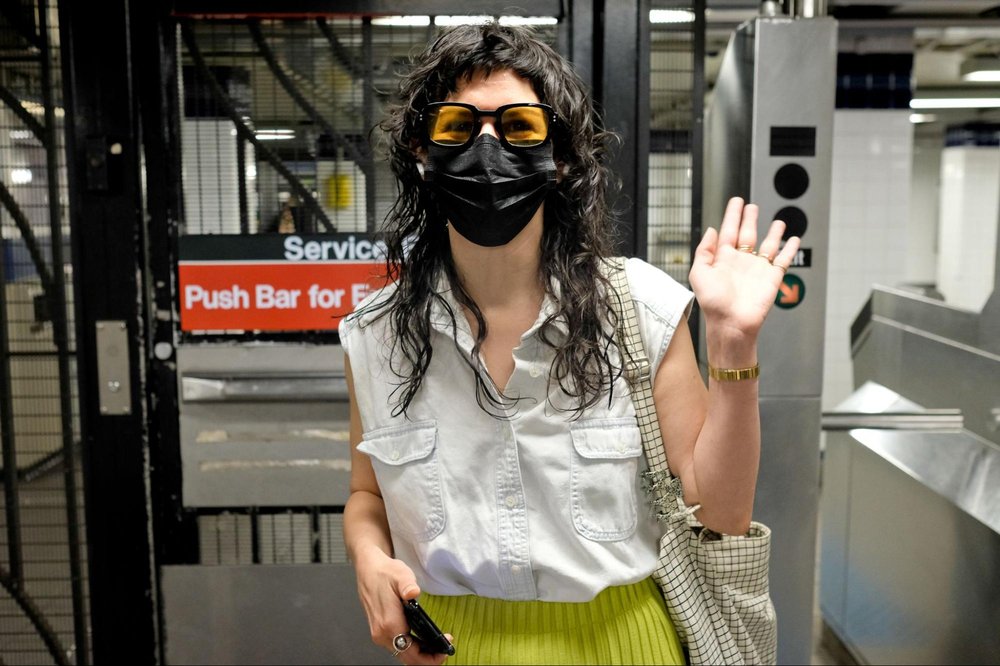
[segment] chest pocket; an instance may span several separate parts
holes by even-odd
[[[425,421],[378,429],[366,433],[357,450],[370,456],[383,498],[390,527],[392,531],[419,541],[428,541],[441,533],[445,524],[445,517],[436,448],[438,436],[436,422]]]
[[[571,477],[571,510],[575,528],[582,536],[594,541],[614,541],[629,538],[635,531],[638,520],[637,484],[639,459],[642,454],[640,433],[634,418],[591,419],[577,422],[570,428],[574,448]]]

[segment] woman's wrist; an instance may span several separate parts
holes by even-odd
[[[351,559],[356,567],[364,565],[385,557],[390,559],[393,557],[376,543],[369,541],[351,547]]]
[[[757,352],[757,336],[735,331],[717,330],[712,332],[711,327],[707,326],[706,331],[707,360],[712,367],[722,369],[739,369],[748,368],[756,365],[758,361]]]

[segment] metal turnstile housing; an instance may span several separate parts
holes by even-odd
[[[790,309],[773,308],[759,340],[762,452],[754,518],[772,527],[771,590],[779,622],[778,663],[809,663],[812,647],[816,537],[819,491],[820,431],[832,152],[832,130],[835,101],[836,22],[831,18],[797,19],[782,17],[761,17],[741,25],[731,38],[709,106],[707,125],[705,226],[718,226],[728,197],[740,196],[760,206],[760,235],[775,217],[791,218],[788,208],[797,209],[794,232],[802,237],[802,251],[785,278],[789,291],[797,283],[800,302]],[[799,179],[798,186],[783,179],[790,173]]]

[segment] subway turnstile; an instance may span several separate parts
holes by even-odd
[[[821,397],[828,244],[833,114],[835,99],[836,22],[829,18],[761,17],[739,26],[730,41],[709,106],[706,136],[705,225],[718,226],[727,198],[738,195],[760,206],[760,233],[772,219],[781,219],[789,226],[786,236],[799,235],[803,246],[784,278],[773,309],[763,329],[759,344],[762,453],[754,517],[773,529],[770,575],[772,595],[778,616],[779,664],[808,663],[811,655],[814,600],[814,580],[819,484]]]

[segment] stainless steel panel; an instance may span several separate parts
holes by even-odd
[[[837,635],[844,636],[846,632],[846,585],[848,564],[847,551],[849,527],[850,491],[850,435],[845,432],[826,433],[822,469],[822,478],[820,498],[819,605],[824,619]]]
[[[161,568],[165,651],[167,664],[394,664],[389,651],[371,643],[366,619],[357,596],[355,577],[350,565],[314,565],[296,566],[167,566]]]
[[[812,267],[792,268],[788,272],[801,278],[805,285],[805,297],[797,307],[787,310],[772,308],[761,336],[758,353],[762,369],[760,395],[821,395],[822,388],[832,155],[832,133],[836,86],[835,81],[837,33],[836,22],[830,18],[802,20],[761,18],[756,21],[755,91],[753,133],[753,164],[750,183],[750,199],[759,205],[761,223],[769,223],[782,208],[793,204],[808,215],[808,225],[801,246],[812,250]],[[815,127],[815,156],[791,157],[770,155],[771,131],[773,127]],[[780,167],[794,162],[805,168],[809,176],[809,188],[795,200],[783,199],[775,189],[774,178]]]
[[[345,402],[349,400],[346,377],[342,375],[291,376],[182,376],[182,400],[186,402],[235,402],[268,401],[282,402],[317,401]]]
[[[754,41],[753,23],[749,23],[733,33],[725,51],[715,87],[706,110],[706,126],[703,219],[704,226],[719,227],[727,200],[733,196],[749,197],[750,192],[751,151],[754,79],[753,75]]]
[[[854,356],[855,383],[874,381],[896,391],[929,408],[959,408],[963,412],[965,428],[995,443],[1000,443],[1000,435],[993,410],[1000,406],[1000,355],[979,349],[920,330],[906,323],[896,322],[873,314],[871,329],[865,342]]]
[[[771,590],[780,621],[778,663],[805,663],[811,658],[812,618],[818,501],[820,402],[822,380],[836,51],[836,23],[831,19],[796,20],[785,17],[762,17],[741,25],[730,40],[708,110],[707,131],[705,226],[718,226],[727,198],[739,195],[761,206],[761,230],[784,206],[795,205],[805,211],[809,220],[802,246],[811,250],[811,266],[790,270],[805,282],[806,296],[798,306],[789,310],[773,309],[761,334],[758,351],[761,367],[760,390],[763,445],[754,517],[773,528]],[[771,150],[771,134],[774,127],[814,128],[816,144],[812,155],[786,156]],[[794,200],[781,197],[774,183],[779,169],[791,163],[801,166],[809,176],[808,189]]]
[[[959,409],[939,409],[937,410],[928,410],[922,413],[890,412],[876,414],[860,412],[842,412],[824,413],[822,419],[822,428],[825,432],[863,428],[886,430],[924,430],[961,429],[963,425],[963,416]]]
[[[845,639],[869,663],[953,664],[997,663],[1000,659],[1000,606],[995,602],[1000,585],[1000,535],[915,478],[910,473],[866,446],[855,445],[852,450],[850,522]]]
[[[933,491],[985,525],[1000,533],[1000,447],[965,432],[900,432],[880,430],[859,429],[850,433],[854,439],[917,481],[923,486]]]
[[[206,345],[178,347],[177,353],[180,390],[181,447],[183,467],[183,501],[187,507],[344,505],[349,495],[350,458],[348,409],[342,350],[339,346],[281,345],[260,344],[256,345]]]
[[[96,322],[97,378],[101,413],[109,415],[128,415],[132,413],[130,379],[128,335],[126,322],[118,320],[106,320]]]
[[[778,617],[779,631],[778,663],[808,663],[811,657],[818,502],[819,498],[819,429],[821,406],[819,398],[782,398],[762,397],[760,406],[762,425],[762,441],[761,464],[753,519],[766,523],[772,530],[772,547],[770,564],[772,596]]]
[[[924,407],[907,399],[894,391],[880,384],[870,381],[866,381],[842,402],[838,405],[835,413],[848,412],[875,414],[886,412],[917,414],[925,411]]]
[[[872,297],[872,312],[883,318],[901,322],[929,333],[969,345],[976,346],[979,341],[977,321],[978,315],[970,311],[913,293],[878,285],[873,288]]]
[[[707,116],[704,225],[718,227],[728,197],[740,196],[759,205],[762,230],[784,206],[795,205],[807,213],[808,225],[801,244],[812,251],[812,267],[789,269],[805,282],[805,297],[797,307],[787,310],[773,308],[761,334],[758,353],[762,369],[760,384],[761,395],[820,395],[822,383],[832,152],[832,130],[835,95],[836,22],[830,18],[798,20],[785,17],[761,18],[744,24],[733,34],[724,57]],[[769,154],[772,127],[815,127],[815,156],[789,157]],[[783,199],[773,187],[776,171],[789,163],[800,164],[810,176],[807,192],[793,200]]]
[[[1000,585],[1000,447],[961,429],[922,431],[860,428],[845,432],[828,433],[823,477],[820,606],[826,621],[864,663],[995,663],[1000,656],[1000,610],[995,601]],[[888,410],[920,413],[921,406],[880,385],[868,382],[839,407],[861,412]]]

